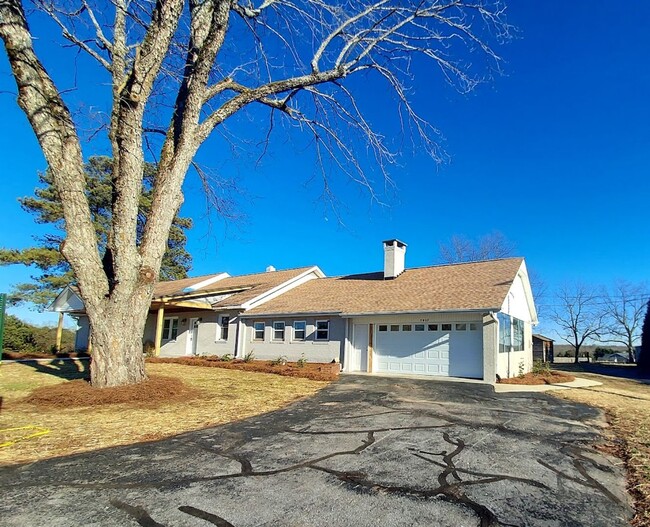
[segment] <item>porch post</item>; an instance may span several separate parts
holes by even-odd
[[[160,353],[162,336],[164,317],[164,307],[165,306],[161,305],[158,310],[157,315],[156,329],[155,336],[155,356],[159,356]]]
[[[61,347],[62,335],[64,319],[64,314],[63,312],[59,312],[59,316],[57,329],[56,336],[56,343],[55,348],[57,353],[61,352]]]

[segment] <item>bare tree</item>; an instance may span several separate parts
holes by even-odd
[[[442,262],[450,264],[457,263],[478,261],[510,257],[514,255],[515,251],[515,245],[508,240],[501,232],[495,231],[473,241],[462,235],[453,235],[449,241],[445,243],[440,243],[439,248]]]
[[[600,295],[582,283],[569,286],[565,284],[556,294],[556,304],[552,309],[551,318],[560,329],[560,337],[575,349],[575,363],[578,363],[580,348],[589,339],[599,339],[604,331],[605,323],[605,312],[602,307]]]
[[[70,45],[92,58],[103,72],[100,86],[110,85],[111,107],[106,125],[114,159],[112,221],[105,252],[100,254],[84,190],[83,155],[78,126],[61,93],[36,52],[22,0],[0,0],[0,33],[18,89],[18,103],[36,134],[63,204],[67,237],[60,249],[74,271],[91,325],[93,385],[100,387],[136,383],[146,379],[141,342],[151,297],[172,220],[184,199],[181,186],[198,149],[214,131],[233,135],[224,125],[245,108],[255,106],[256,115],[263,113],[268,139],[279,117],[312,135],[316,159],[372,189],[349,132],[361,133],[360,150],[371,152],[384,175],[395,155],[361,110],[354,88],[346,79],[366,74],[365,89],[391,89],[405,133],[437,159],[436,131],[411,105],[411,65],[427,63],[460,91],[469,91],[486,77],[475,65],[483,63],[498,72],[500,62],[493,46],[510,36],[501,0],[424,0],[418,3],[395,0],[262,0],[257,5],[250,0],[34,0],[35,7],[52,19]],[[152,206],[141,239],[137,239],[137,209],[147,151],[158,164]],[[330,189],[323,169],[325,193]],[[487,61],[471,58],[478,53]]]
[[[635,362],[635,344],[641,339],[641,329],[648,299],[650,295],[647,284],[634,284],[624,281],[617,281],[610,292],[605,292],[604,297],[606,312],[606,322],[604,339],[610,342],[621,344],[627,348],[628,360],[631,363]]]

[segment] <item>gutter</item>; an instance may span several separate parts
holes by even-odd
[[[405,315],[414,314],[418,315],[423,314],[433,314],[456,313],[483,313],[487,312],[491,313],[494,311],[499,311],[501,308],[489,307],[491,308],[469,309],[457,309],[435,310],[386,311],[350,313],[343,313],[340,315],[344,318],[367,316],[398,315]]]

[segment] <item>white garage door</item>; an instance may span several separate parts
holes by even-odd
[[[411,323],[377,324],[376,339],[374,350],[377,372],[479,378],[483,377],[483,352],[482,323],[478,321],[470,322],[436,323]]]

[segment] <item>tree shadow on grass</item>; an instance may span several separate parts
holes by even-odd
[[[21,364],[29,366],[33,368],[40,373],[51,375],[67,380],[78,380],[78,379],[90,381],[90,359],[78,359],[74,360],[57,358],[50,361],[45,361],[27,360],[21,361]]]

